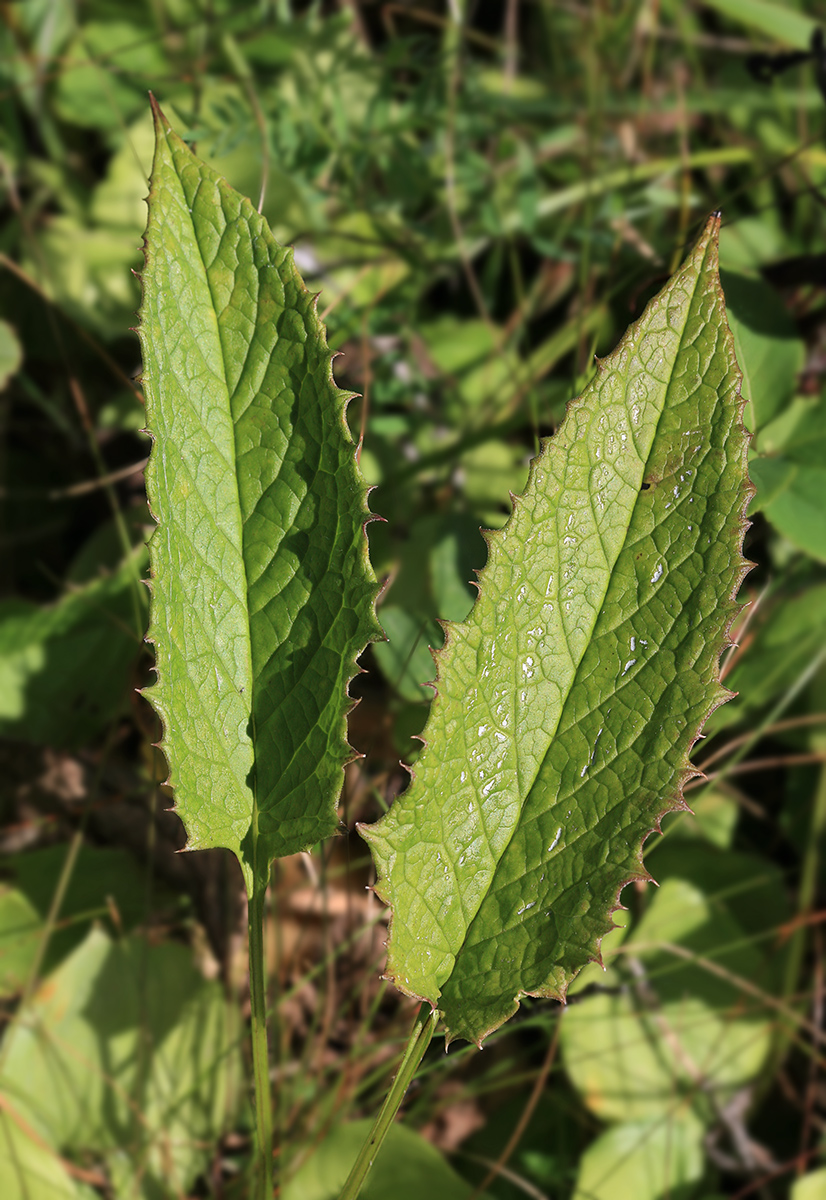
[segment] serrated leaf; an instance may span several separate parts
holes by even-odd
[[[347,397],[333,382],[325,333],[289,251],[276,243],[264,219],[215,172],[197,160],[156,109],[156,148],[149,205],[141,325],[148,424],[155,442],[147,472],[148,499],[160,527],[151,537],[152,620],[149,638],[156,646],[158,682],[147,694],[165,723],[163,745],[190,848],[225,846],[237,853],[250,887],[254,868],[263,873],[274,856],[297,852],[335,831],[343,764],[353,756],[346,742],[347,686],[364,643],[379,634],[373,606],[376,586],[368,561],[364,525],[370,516],[344,413]]]
[[[564,998],[569,981],[596,957],[625,883],[649,877],[641,860],[641,844],[665,812],[682,806],[682,785],[692,772],[687,755],[710,711],[729,696],[719,683],[718,662],[736,606],[733,599],[746,568],[740,552],[749,490],[737,368],[717,271],[718,218],[713,216],[690,258],[620,342],[532,466],[529,483],[503,532],[488,535],[490,550],[476,605],[466,623],[449,627],[445,648],[437,655],[438,689],[412,785],[377,825],[365,830],[379,870],[378,894],[393,906],[388,973],[401,989],[440,1008],[450,1037],[480,1041],[511,1015],[524,995]]]

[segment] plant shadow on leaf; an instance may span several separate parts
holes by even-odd
[[[145,589],[137,587],[137,563],[132,561],[108,577],[69,592],[49,608],[13,600],[0,601],[0,734],[35,743],[74,749],[99,735],[126,706],[136,666],[144,646],[134,627],[136,602],[142,619],[146,613]]]
[[[113,932],[129,931],[146,916],[146,869],[128,852],[120,848],[99,848],[83,845],[80,849],[61,905],[59,926],[52,931],[40,970],[47,974],[84,940],[91,922],[104,920]],[[9,882],[8,887],[0,884],[0,994],[13,995],[21,989],[35,960],[54,893],[54,880],[59,878],[69,849],[65,843],[6,857],[2,872]],[[155,910],[172,907],[174,897],[156,881],[154,899]],[[111,915],[116,914],[117,927]]]
[[[113,942],[99,930],[94,930],[58,969],[43,981],[24,1016],[11,1033],[0,1085],[11,1106],[52,1145],[68,1153],[92,1148],[117,1172],[121,1156],[127,1155],[142,1200],[163,1200],[170,1187],[183,1192],[208,1162],[208,1138],[232,1119],[239,1101],[240,1066],[237,1041],[239,1030],[217,984],[206,982],[193,965],[190,951],[171,943],[153,947],[140,937]]]

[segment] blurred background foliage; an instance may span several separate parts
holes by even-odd
[[[356,393],[348,413],[380,522],[368,529],[388,640],[365,653],[350,738],[364,757],[346,770],[342,827],[375,818],[404,786],[427,712],[440,621],[465,618],[485,551],[478,527],[502,525],[540,439],[681,258],[710,209],[723,209],[722,277],[744,379],[755,488],[744,615],[723,669],[739,698],[716,713],[697,752],[692,816],[672,816],[646,849],[659,888],[626,888],[624,922],[574,988],[568,1010],[532,1001],[485,1046],[431,1052],[366,1197],[634,1199],[826,1196],[822,929],[826,808],[826,159],[822,6],[791,0],[589,0],[339,0],[5,0],[0,35],[0,749],[3,863],[0,881],[0,1193],[5,1199],[245,1197],[251,1130],[243,1025],[247,1009],[242,885],[235,861],[222,852],[177,855],[185,839],[165,793],[153,714],[135,691],[152,677],[146,645],[144,438],[135,319],[152,142],[148,88],[196,151],[260,206],[320,300],[340,384]],[[333,1200],[411,1022],[410,1006],[380,982],[385,915],[369,891],[370,859],[349,833],[274,870],[269,941],[280,1195],[298,1200]]]

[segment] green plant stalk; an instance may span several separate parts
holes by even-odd
[[[400,1108],[406,1092],[415,1075],[434,1033],[439,1013],[433,1010],[424,1015],[420,1009],[398,1071],[385,1101],[340,1194],[339,1200],[356,1200],[378,1153]]]
[[[249,906],[249,938],[251,1037],[255,1092],[256,1127],[258,1148],[257,1181],[253,1194],[262,1200],[270,1200],[273,1193],[273,1122],[270,1086],[267,1031],[266,978],[264,948],[264,912],[267,881],[256,871]]]

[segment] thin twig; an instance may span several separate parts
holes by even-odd
[[[704,786],[724,776],[747,773],[776,767],[826,762],[826,753],[816,753],[784,755],[761,759],[751,760],[728,767],[724,767],[721,771],[708,774],[704,772],[701,778],[691,781],[686,785],[685,790],[690,790],[697,787]]]
[[[826,723],[826,713],[817,713],[788,718],[778,721],[761,731],[761,737],[791,729],[810,725]],[[718,749],[697,765],[699,770],[705,771],[708,766],[724,757],[751,739],[752,731],[733,739]]]
[[[35,497],[55,501],[85,495],[137,474],[145,469],[149,461],[148,457],[138,462],[118,469],[100,477],[59,488],[47,490],[28,488],[10,488],[0,487],[0,497]]]
[[[615,954],[638,953],[644,950],[659,950],[667,952],[698,966],[728,983],[739,990],[751,996],[760,1003],[784,1016],[795,1025],[805,1030],[816,1044],[826,1046],[826,1035],[811,1022],[781,1000],[769,994],[746,978],[722,966],[714,960],[698,954],[678,944],[660,941],[648,943],[634,943],[618,948]]]

